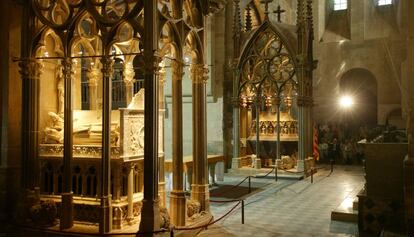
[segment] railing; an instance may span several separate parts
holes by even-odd
[[[59,233],[67,235],[78,236],[139,236],[150,235],[164,233],[170,233],[170,237],[174,237],[174,231],[185,231],[201,229],[207,229],[207,227],[212,225],[220,221],[229,215],[241,204],[241,223],[244,224],[245,222],[245,199],[223,200],[211,200],[210,198],[210,202],[217,203],[237,203],[233,207],[229,209],[226,213],[217,219],[213,221],[213,216],[209,221],[209,222],[203,225],[191,227],[172,227],[168,229],[163,229],[155,231],[147,232],[140,231],[136,232],[124,233],[94,233],[80,232],[60,230],[54,230],[21,225],[15,225],[17,226],[30,231],[36,231],[44,233],[54,233],[58,234]],[[248,180],[248,193],[251,193],[251,178],[259,178],[254,176],[248,176],[235,185],[220,194],[225,193],[239,186],[247,180]],[[311,168],[311,183],[313,183],[313,174],[316,173],[317,168]],[[276,167],[275,166],[272,170],[263,176],[259,176],[262,178],[266,177],[271,174]]]

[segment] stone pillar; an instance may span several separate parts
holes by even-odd
[[[158,193],[158,131],[159,127],[158,112],[158,80],[157,73],[159,65],[159,59],[156,54],[158,46],[158,16],[157,1],[144,1],[144,20],[145,24],[144,31],[144,51],[145,71],[144,80],[145,92],[144,133],[145,133],[144,140],[144,191],[143,204],[141,214],[140,231],[147,232],[151,232],[160,229],[160,215]],[[145,234],[141,236],[153,236],[153,234]]]
[[[72,71],[72,109],[76,110],[80,110],[82,102],[81,101],[81,69],[82,66],[79,59],[79,62],[77,58],[72,61],[72,67],[71,65]]]
[[[130,103],[134,95],[134,79],[135,73],[132,62],[129,62],[124,65],[123,77],[125,85],[126,91],[126,99],[127,105]]]
[[[172,139],[173,152],[172,159],[173,182],[172,183],[173,187],[170,196],[170,210],[171,222],[176,226],[185,226],[186,216],[186,201],[183,182],[183,120],[182,113],[183,115],[182,102],[182,78],[184,74],[183,71],[183,64],[176,61],[172,61],[172,103],[172,125],[173,129],[172,134],[173,138]]]
[[[297,102],[298,108],[298,134],[299,138],[298,145],[298,157],[299,155],[297,162],[297,171],[304,171],[304,165],[306,144],[305,123],[305,117],[304,113],[305,109],[303,96],[298,96]]]
[[[102,95],[103,99],[102,112],[102,149],[101,172],[101,204],[100,206],[101,210],[100,217],[99,230],[101,234],[111,232],[112,228],[112,206],[111,199],[112,199],[110,191],[111,191],[111,182],[110,184],[111,176],[111,144],[110,139],[112,98],[111,94],[112,90],[112,82],[111,78],[113,73],[113,60],[108,56],[104,56],[101,58],[102,70],[102,82],[103,86]]]
[[[40,61],[26,59],[19,63],[21,78],[22,76],[23,99],[22,122],[23,138],[22,145],[23,149],[22,156],[22,161],[23,187],[28,190],[32,190],[40,186],[40,180],[39,173],[40,171],[38,157],[38,141],[39,137],[38,124],[39,98],[40,77],[42,73],[43,63]]]
[[[133,208],[133,202],[134,184],[134,166],[131,162],[128,172],[128,176],[127,191],[127,200],[128,204],[127,209],[127,218],[128,222],[130,222],[134,219]]]
[[[414,107],[414,96],[412,92],[414,88],[414,84],[413,80],[414,70],[414,14],[412,14],[412,10],[414,10],[414,1],[409,0],[401,1],[405,13],[407,32],[406,40],[407,52],[405,72],[405,79],[408,86],[402,89],[407,96],[407,111],[408,115],[407,124],[407,133],[409,140],[408,151],[408,155],[404,161],[404,196],[406,220],[407,236],[414,236]]]
[[[234,169],[241,168],[240,153],[240,116],[239,99],[236,95],[234,98],[233,96],[233,147],[233,153],[232,164],[231,168]],[[235,79],[235,84],[233,88],[234,91],[238,92],[237,83]]]
[[[164,165],[165,161],[164,144],[164,113],[165,109],[164,102],[164,89],[166,70],[162,67],[159,72],[159,76],[158,80],[159,82],[158,86],[159,100],[159,118],[158,116],[159,122],[159,136],[158,140],[159,146],[159,183],[158,184],[160,202],[160,206],[165,207],[166,207],[166,199],[165,184],[166,186],[165,179],[165,172]]]
[[[60,228],[63,229],[71,228],[73,225],[73,200],[71,170],[71,166],[73,155],[73,137],[72,132],[73,128],[73,124],[72,87],[72,63],[69,58],[65,58],[62,62],[63,69],[64,83],[64,144],[63,167],[63,182],[61,215],[60,220]]]
[[[207,144],[206,140],[207,136],[206,121],[206,84],[208,71],[207,67],[201,64],[194,64],[190,67],[192,83],[193,108],[193,172],[192,195],[192,199],[198,201],[201,207],[201,211],[209,211],[209,192],[208,177],[207,154]]]
[[[87,74],[89,86],[89,100],[90,110],[97,110],[98,108],[98,93],[97,88],[98,90],[98,85],[99,79],[101,75],[99,68],[96,66],[89,68]]]

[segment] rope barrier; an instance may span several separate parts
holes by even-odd
[[[174,230],[182,231],[202,229],[214,224],[220,221],[224,218],[231,214],[241,203],[242,205],[242,224],[244,224],[244,200],[225,200],[221,201],[215,200],[209,200],[212,202],[223,202],[221,203],[237,202],[237,204],[235,205],[221,217],[213,221],[213,217],[212,216],[208,223],[200,226],[190,227],[173,227],[169,229],[164,229],[156,231],[146,232],[141,232],[141,231],[129,233],[94,233],[80,232],[72,231],[58,230],[39,228],[29,226],[13,224],[27,230],[43,232],[44,233],[59,233],[77,236],[106,236],[129,235],[134,235],[155,234],[170,232],[172,237]]]
[[[225,214],[219,218],[213,221],[203,225],[194,227],[177,227],[173,229],[177,230],[192,230],[204,228],[206,227],[214,224],[221,220],[225,217],[226,217],[238,207],[242,202],[240,199],[239,202],[234,206]]]

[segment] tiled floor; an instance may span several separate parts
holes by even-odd
[[[254,179],[253,187],[262,187],[263,191],[252,194],[245,199],[245,225],[241,224],[241,210],[239,207],[227,217],[199,235],[200,236],[254,236],[258,237],[277,236],[316,236],[320,237],[325,236],[356,236],[358,232],[356,224],[338,222],[330,220],[331,211],[337,207],[348,195],[357,189],[361,189],[364,182],[363,171],[361,167],[349,166],[338,166],[330,176],[329,173],[329,167],[321,167],[315,175],[313,184],[310,183],[310,178],[301,181],[289,180],[279,180],[276,184],[273,179]],[[229,210],[234,204],[211,203],[211,210],[217,219]],[[224,184],[235,183],[242,177],[231,177],[225,176]]]

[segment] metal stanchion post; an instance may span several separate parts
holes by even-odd
[[[274,168],[275,170],[275,181],[276,183],[278,179],[277,174],[277,166],[276,163]]]
[[[241,216],[242,220],[241,219],[242,223],[243,225],[244,223],[244,200],[241,200],[242,207],[241,208],[241,212],[242,218]]]
[[[248,179],[248,193],[251,193],[251,176],[249,176]]]
[[[314,169],[312,166],[311,171],[311,183],[313,183],[313,179]]]

